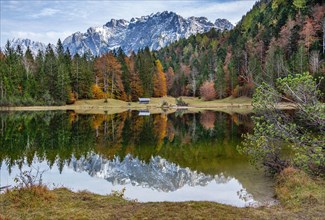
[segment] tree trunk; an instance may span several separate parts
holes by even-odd
[[[323,54],[325,54],[325,18],[324,16],[323,23]]]
[[[114,73],[112,73],[112,78],[111,76],[112,84],[111,92],[111,96],[113,99],[114,85]]]
[[[5,98],[4,97],[4,94],[3,81],[1,81],[1,86],[0,84],[1,92],[1,99]]]
[[[76,100],[78,100],[79,96],[79,62],[77,59],[77,84],[76,88],[77,86],[76,91],[77,89],[76,94]]]

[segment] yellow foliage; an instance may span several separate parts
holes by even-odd
[[[69,99],[67,100],[67,104],[74,104],[76,100],[76,96],[75,93],[71,92],[69,94]]]
[[[100,127],[104,121],[105,119],[105,115],[95,115],[92,121],[92,128],[96,129]]]
[[[153,79],[154,83],[154,97],[162,97],[167,95],[167,82],[166,77],[163,71],[163,68],[160,61],[158,60],[155,61],[156,68],[156,72]]]
[[[98,85],[94,84],[91,86],[92,95],[93,93],[94,98],[99,99],[105,98],[106,96],[106,95]]]
[[[69,114],[69,123],[71,124],[76,121],[77,115],[74,111],[70,111]]]

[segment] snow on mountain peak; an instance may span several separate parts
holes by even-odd
[[[81,54],[89,50],[93,55],[99,55],[113,49],[121,47],[125,52],[136,51],[147,46],[152,50],[157,50],[181,38],[187,38],[193,34],[206,32],[213,28],[220,30],[231,29],[233,28],[232,24],[225,19],[217,19],[214,24],[205,17],[191,17],[186,19],[173,12],[165,11],[137,18],[133,18],[129,21],[122,19],[112,19],[101,27],[93,28],[89,28],[86,33],[81,34],[78,32],[66,38],[63,42],[64,47],[69,49],[72,54],[78,53]]]
[[[42,52],[45,52],[47,45],[41,42],[37,41],[33,41],[29,39],[15,38],[9,41],[11,47],[15,49],[16,49],[18,45],[20,46],[23,53],[25,53],[28,47],[31,51],[34,57],[35,56],[36,56],[39,50]]]
[[[67,37],[63,42],[64,48],[69,49],[70,53],[73,55],[77,53],[81,55],[88,51],[95,56],[96,56],[121,47],[125,53],[136,52],[140,49],[147,47],[151,50],[157,50],[165,46],[182,38],[187,38],[194,34],[207,32],[213,28],[223,31],[232,29],[233,25],[226,19],[217,19],[214,23],[210,21],[205,17],[194,17],[184,18],[174,12],[168,11],[164,11],[138,18],[133,18],[129,21],[122,19],[112,19],[104,25],[96,27],[89,27],[85,33],[77,32]],[[11,46],[15,48],[20,45],[24,53],[29,46],[35,56],[39,50],[45,51],[47,45],[27,39],[13,39],[11,42]]]

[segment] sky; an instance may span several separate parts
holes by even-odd
[[[63,41],[68,36],[78,31],[82,32],[86,32],[89,27],[102,26],[112,19],[122,19],[129,20],[133,17],[139,17],[163,11],[172,11],[186,18],[192,16],[202,16],[206,17],[213,22],[218,18],[227,18],[231,23],[236,24],[246,12],[250,10],[257,0],[166,0],[162,1],[150,0],[141,1],[135,0],[114,0],[41,0],[18,0],[14,1],[10,0],[0,0],[0,21],[1,45],[4,45],[8,39],[19,38],[28,38],[34,41],[39,41],[47,44],[51,43],[55,44],[59,38]]]

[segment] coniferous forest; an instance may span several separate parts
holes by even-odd
[[[325,75],[325,47],[324,43],[325,33],[325,6],[321,0],[273,0],[261,0],[246,14],[233,30],[221,32],[213,29],[206,33],[193,35],[186,39],[182,39],[158,51],[150,51],[149,48],[140,49],[137,53],[131,52],[127,54],[120,49],[109,52],[98,57],[93,57],[90,53],[71,55],[69,51],[64,49],[61,40],[54,49],[49,44],[44,54],[41,50],[34,56],[29,48],[24,54],[20,47],[12,48],[9,41],[0,53],[0,105],[54,105],[71,104],[80,99],[91,99],[112,98],[127,101],[135,101],[140,97],[186,96],[201,97],[206,100],[220,99],[230,96],[236,97],[243,96],[251,97],[254,93],[256,86],[264,82],[271,85],[275,83],[276,79],[305,72],[309,72],[320,85],[321,92],[325,92],[325,81],[320,79]]]

